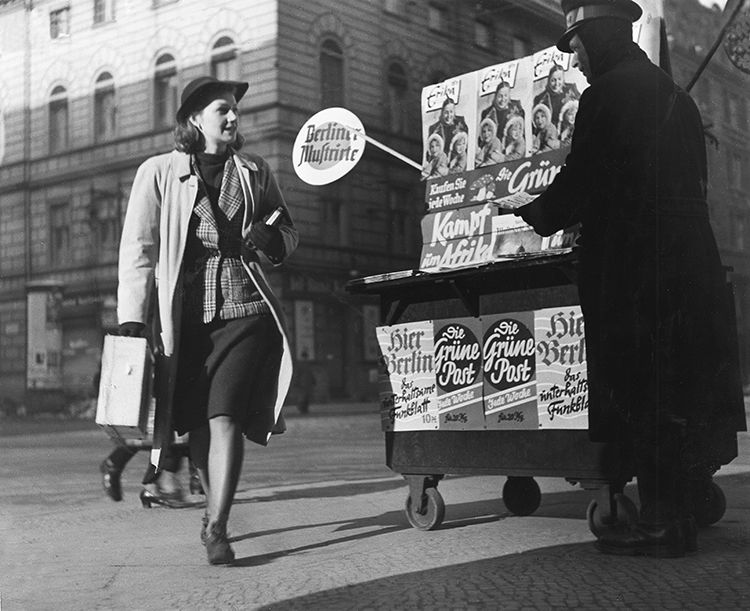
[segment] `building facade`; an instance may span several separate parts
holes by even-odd
[[[298,130],[311,115],[324,107],[345,106],[361,119],[369,136],[415,160],[421,156],[419,97],[422,86],[550,46],[563,29],[557,0],[485,0],[477,3],[437,0],[129,0],[0,0],[0,401],[37,410],[58,407],[70,399],[91,394],[104,334],[116,329],[116,271],[119,234],[135,170],[146,157],[172,149],[171,128],[180,90],[192,78],[204,74],[250,81],[250,90],[240,105],[246,146],[264,156],[275,170],[301,234],[301,246],[283,267],[268,272],[288,314],[296,358],[313,370],[316,399],[375,399],[378,355],[373,328],[378,322],[378,305],[350,297],[343,288],[352,277],[417,267],[420,245],[419,221],[424,211],[424,189],[417,170],[372,146],[353,172],[330,186],[311,187],[296,177],[290,152]],[[741,312],[750,298],[747,223],[749,197],[747,99],[740,94],[748,79],[720,60],[709,67],[710,85],[697,99],[709,105],[720,147],[711,157],[712,216],[727,264],[733,266]],[[675,73],[681,76],[697,66],[702,54],[683,48],[689,32],[672,33]],[[722,17],[692,1],[666,2],[668,11],[693,10],[717,31]],[[740,316],[745,340],[750,322]],[[697,32],[711,38],[708,26]]]

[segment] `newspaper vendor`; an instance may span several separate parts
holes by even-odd
[[[564,167],[543,195],[515,212],[545,236],[580,222],[579,257],[579,293],[585,321],[590,395],[590,435],[594,441],[618,441],[632,446],[641,504],[639,523],[625,532],[602,535],[596,545],[602,552],[625,555],[680,556],[697,546],[690,499],[699,479],[705,483],[719,466],[731,460],[736,432],[745,428],[736,346],[734,315],[708,213],[706,198],[707,170],[703,127],[695,103],[632,42],[632,24],[641,14],[641,8],[630,0],[561,0],[568,28],[558,43],[559,49],[571,53],[590,84],[580,99],[571,148]]]

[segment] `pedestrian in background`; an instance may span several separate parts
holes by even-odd
[[[696,486],[703,486],[717,468],[736,457],[736,431],[745,429],[732,302],[709,219],[706,198],[707,172],[704,134],[700,115],[692,99],[632,41],[632,26],[643,10],[631,0],[561,0],[568,27],[557,47],[574,55],[573,62],[591,83],[580,98],[570,152],[563,168],[546,192],[516,212],[544,237],[580,222],[578,246],[579,294],[586,327],[590,434],[593,441],[614,441],[632,445],[640,502],[639,522],[631,530],[602,534],[596,547],[606,554],[680,556],[698,546],[690,501]]]
[[[235,558],[227,537],[227,522],[244,458],[244,437],[265,446],[272,432],[282,432],[281,409],[289,387],[292,369],[281,308],[261,269],[259,252],[277,266],[295,250],[299,238],[283,197],[267,162],[256,154],[239,152],[244,140],[239,131],[238,103],[248,88],[248,83],[201,77],[186,84],[176,116],[175,151],[145,160],[136,173],[124,222],[119,261],[118,314],[124,334],[140,334],[148,322],[158,326],[157,389],[157,410],[171,410],[174,429],[181,435],[189,433],[190,451],[208,498],[201,533],[210,564],[230,564]],[[146,317],[155,298],[154,319]]]

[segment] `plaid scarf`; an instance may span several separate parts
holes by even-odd
[[[270,312],[268,306],[262,299],[243,267],[241,259],[242,227],[244,212],[244,199],[236,166],[231,155],[225,163],[218,202],[214,205],[209,199],[207,189],[193,161],[193,170],[199,177],[199,196],[191,216],[183,266],[183,317],[186,322],[207,323],[217,318],[226,320]]]

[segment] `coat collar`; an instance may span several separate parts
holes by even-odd
[[[177,177],[182,181],[186,180],[192,175],[192,170],[190,160],[190,155],[173,149],[172,153],[173,165]],[[242,165],[253,171],[257,172],[259,169],[255,162],[235,152],[233,155],[234,159]]]

